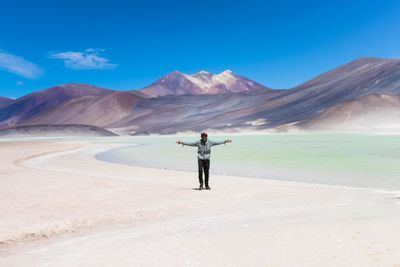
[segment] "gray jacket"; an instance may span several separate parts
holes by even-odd
[[[225,144],[225,141],[216,142],[208,140],[206,141],[205,145],[202,145],[200,139],[199,141],[193,142],[182,142],[182,145],[195,146],[199,147],[198,148],[197,155],[198,153],[198,159],[210,159],[211,147],[217,145]]]

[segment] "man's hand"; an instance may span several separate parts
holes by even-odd
[[[184,142],[180,141],[176,141],[176,144],[182,144]]]
[[[232,143],[232,140],[228,139],[224,141],[226,142],[224,143]]]

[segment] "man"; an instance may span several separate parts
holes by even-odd
[[[187,142],[177,141],[176,143],[178,144],[198,147],[197,156],[198,154],[198,174],[200,186],[199,185],[199,190],[200,190],[204,189],[203,186],[203,171],[204,169],[205,179],[205,189],[208,189],[207,190],[211,189],[209,186],[209,176],[210,158],[211,148],[212,146],[224,144],[233,142],[231,141],[233,140],[227,140],[219,142],[215,142],[207,140],[207,134],[205,133],[201,133],[201,139],[200,141],[192,142]]]

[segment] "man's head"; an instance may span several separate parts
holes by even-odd
[[[207,135],[208,137],[207,133],[203,133],[205,132],[201,133],[201,140],[205,141],[206,139],[207,141]]]

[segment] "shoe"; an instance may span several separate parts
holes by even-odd
[[[199,191],[200,190],[204,189],[203,185],[200,185],[199,187]]]
[[[205,187],[206,190],[210,190],[211,188],[208,186]]]

